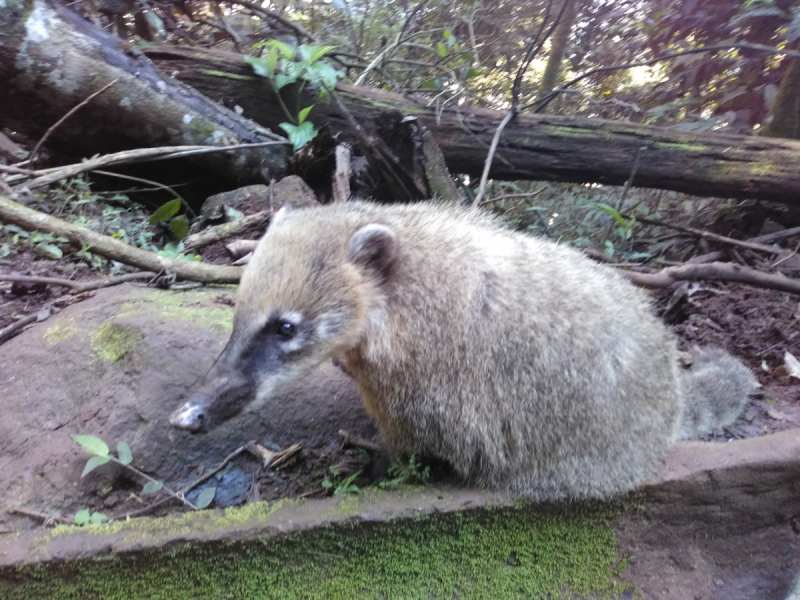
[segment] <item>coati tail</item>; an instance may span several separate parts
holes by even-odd
[[[753,374],[745,365],[721,348],[711,346],[702,348],[698,347],[693,348],[693,363],[691,368],[682,371],[681,382],[684,404],[683,415],[679,439],[692,439],[702,437],[732,424],[742,412],[750,395],[759,385]]]

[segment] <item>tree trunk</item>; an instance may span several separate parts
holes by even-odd
[[[553,33],[551,40],[551,46],[548,59],[539,89],[538,98],[542,98],[554,90],[561,70],[561,66],[567,47],[570,33],[577,17],[578,5],[578,0],[564,0],[567,4],[562,13],[560,20]],[[552,109],[552,102],[550,108]]]
[[[522,114],[504,130],[490,176],[499,180],[543,180],[621,185],[629,178],[639,148],[645,148],[634,181],[635,186],[673,190],[697,195],[757,199],[800,204],[800,142],[757,137],[688,132],[626,122],[597,119]],[[382,90],[338,84],[339,97],[366,131],[374,134],[389,112],[414,117],[432,133],[451,172],[480,177],[492,136],[505,114],[481,108],[452,107],[439,111],[423,102]],[[254,75],[238,54],[191,48],[151,47],[143,49],[157,67],[227,106],[240,105],[246,116],[272,129],[285,120],[267,81]],[[315,104],[309,118],[319,127],[327,126],[340,138],[358,147],[360,143],[335,105],[322,103],[307,85],[299,101],[293,90],[284,88],[284,99],[291,110]]]
[[[798,139],[800,132],[800,60],[796,59],[784,58],[791,61],[782,78],[770,111],[771,121],[765,125],[759,132],[761,136],[776,137],[791,139]]]
[[[198,173],[223,182],[260,182],[279,177],[285,172],[290,148],[280,142],[281,138],[203,96],[196,91],[158,72],[136,48],[96,27],[53,0],[6,0],[0,7],[0,124],[36,139],[71,109],[112,81],[116,83],[82,107],[54,130],[48,141],[52,148],[71,159],[134,148],[171,145],[219,145],[272,142],[272,145],[181,160],[191,175],[183,180],[198,178]],[[178,161],[170,161],[169,168],[174,168]]]

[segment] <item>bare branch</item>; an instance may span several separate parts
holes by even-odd
[[[69,223],[62,220],[29,208],[0,195],[0,221],[16,224],[30,231],[36,230],[66,237],[72,242],[108,258],[149,271],[159,272],[163,270],[167,270],[184,279],[209,283],[237,283],[241,274],[241,268],[213,265],[162,256],[155,253],[135,248],[118,240]]]
[[[643,273],[631,271],[618,271],[621,275],[625,276],[638,286],[650,288],[660,288],[667,287],[679,281],[713,280],[743,283],[757,287],[792,293],[800,295],[800,281],[783,276],[764,273],[751,268],[731,263],[714,262],[707,264],[686,264],[679,266],[669,267],[656,273]]]

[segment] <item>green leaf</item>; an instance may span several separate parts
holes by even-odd
[[[330,65],[326,63],[321,63],[314,66],[314,74],[319,83],[328,88],[334,88],[338,79],[344,76],[343,72],[338,71]]]
[[[629,227],[629,223],[617,210],[610,206],[606,204],[602,203],[598,203],[599,208],[605,211],[613,217],[618,223],[621,227],[625,228]]]
[[[147,495],[155,493],[162,489],[163,485],[162,481],[157,481],[153,482],[149,482],[144,485],[141,492],[143,495]]]
[[[275,39],[271,39],[266,42],[258,44],[258,45],[276,48],[286,59],[293,60],[295,56],[295,47]]]
[[[437,79],[429,79],[425,81],[420,85],[420,89],[436,91],[441,89],[442,85],[440,79],[436,78]]]
[[[445,29],[443,33],[443,36],[445,40],[449,40],[451,38],[452,34],[450,30],[449,29]]]
[[[95,512],[91,514],[89,521],[93,524],[101,524],[108,521],[108,516],[103,513]]]
[[[334,485],[333,484],[329,479],[325,479],[321,484],[323,488],[328,489],[332,487]]]
[[[44,243],[38,243],[34,248],[35,251],[42,256],[49,259],[56,260],[62,258],[63,254],[62,250],[58,246],[54,244]]]
[[[270,74],[270,78],[274,75],[277,64],[278,58],[278,54],[276,48],[271,48],[268,54],[267,58],[267,62]]]
[[[75,524],[80,526],[84,525],[88,523],[90,519],[90,511],[87,507],[87,509],[83,509],[77,512],[74,517]]]
[[[310,51],[309,55],[307,59],[310,64],[314,64],[318,60],[336,48],[336,46],[329,45],[317,46],[319,47],[311,46],[307,49]]]
[[[214,487],[208,487],[201,492],[195,504],[196,508],[202,509],[206,508],[210,505],[214,498],[217,489],[214,485]]]
[[[72,434],[71,437],[82,447],[91,454],[98,456],[107,456],[109,453],[109,449],[107,445],[103,440],[96,436],[90,435],[80,435]]]
[[[149,224],[153,225],[165,221],[177,214],[181,207],[181,203],[180,199],[176,198],[164,204],[156,210],[149,220]]]
[[[120,441],[117,445],[118,458],[123,464],[127,465],[131,463],[133,459],[132,452],[130,447],[125,441]]]
[[[105,464],[111,461],[111,456],[92,456],[87,462],[82,473],[81,477],[83,477],[92,471],[96,468]]]
[[[295,82],[297,80],[297,76],[294,74],[288,75],[283,73],[279,73],[275,75],[274,80],[276,86],[279,90],[285,86]]]
[[[304,146],[318,134],[318,131],[314,128],[313,123],[307,121],[297,126],[292,125],[288,123],[282,123],[278,125],[287,133],[289,141],[293,144],[294,150],[295,152]]]
[[[269,78],[273,78],[274,76],[275,65],[268,61],[258,57],[244,56],[243,61],[250,66],[255,74],[261,77]]]
[[[438,42],[436,46],[437,51],[441,57],[445,57],[448,53],[447,48],[443,42]]]
[[[312,109],[314,105],[312,105],[300,111],[298,115],[298,123],[300,124],[304,123],[309,113]]]
[[[188,219],[186,215],[179,215],[173,219],[170,223],[170,229],[177,238],[182,239],[187,235],[189,228],[189,224]]]

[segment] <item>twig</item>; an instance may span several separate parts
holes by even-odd
[[[494,203],[509,199],[516,198],[529,198],[537,196],[543,192],[547,188],[542,188],[532,192],[519,193],[505,194],[492,198],[486,199],[481,203],[483,206]]]
[[[23,508],[13,508],[8,511],[9,513],[34,518],[42,521],[46,525],[56,522],[63,524],[71,525],[75,524],[74,519],[70,519],[56,515],[48,515],[44,513]]]
[[[59,278],[33,276],[11,275],[6,275],[0,274],[0,281],[6,281],[28,283],[41,283],[66,287],[71,289],[70,293],[75,294],[107,287],[115,286],[127,282],[153,278],[157,274],[149,272],[137,272],[114,277],[108,277],[86,282],[77,281]]]
[[[491,143],[487,157],[485,161],[484,168],[481,178],[478,192],[472,202],[472,206],[476,207],[480,205],[483,199],[491,165],[503,130],[516,114],[516,110],[512,108],[501,122],[496,131]]]
[[[206,264],[167,257],[133,247],[109,236],[103,235],[29,208],[0,195],[0,221],[18,225],[29,231],[37,230],[66,237],[73,243],[111,259],[148,271],[159,272],[166,270],[184,279],[209,283],[237,283],[241,274],[241,268]]]
[[[188,202],[171,187],[156,181],[124,174],[111,172],[103,170],[95,170],[94,173],[109,177],[135,181],[152,185],[169,192],[179,200],[189,217],[194,218],[195,214]]]
[[[318,43],[317,38],[300,25],[287,19],[276,13],[268,10],[254,3],[244,0],[228,0],[233,4],[237,4],[246,7],[251,11],[268,19],[272,19],[295,31],[300,36],[308,38],[313,43]]]
[[[203,483],[220,471],[232,460],[241,454],[245,450],[244,446],[238,448],[227,456],[223,460],[219,465],[193,482],[176,492],[177,496],[183,496],[194,488]],[[159,501],[137,510],[125,513],[125,517],[135,517],[149,512],[167,503],[175,497],[169,496]],[[121,516],[114,518],[123,518]]]
[[[0,343],[3,343],[25,327],[35,322],[40,322],[45,320],[51,316],[50,305],[47,305],[35,313],[30,314],[0,331]]]
[[[70,110],[48,129],[40,139],[32,150],[28,159],[31,167],[35,166],[35,158],[40,148],[52,133],[56,129],[81,108],[87,104],[93,99],[101,94],[117,83],[119,79],[114,80],[90,95],[85,99]]]
[[[232,236],[251,226],[265,224],[273,215],[273,210],[266,210],[246,216],[240,220],[209,227],[197,233],[186,237],[184,241],[184,247],[185,251],[195,251],[200,248]]]
[[[795,227],[793,228],[786,229],[772,233],[763,235],[748,239],[747,241],[754,243],[759,243],[770,244],[800,234],[800,227]]]
[[[351,434],[345,430],[339,430],[339,435],[343,438],[342,445],[343,447],[348,445],[363,448],[378,453],[383,452],[383,447],[377,444]]]
[[[203,153],[233,151],[244,148],[252,148],[273,145],[286,145],[288,141],[274,141],[249,144],[240,144],[229,146],[168,146],[156,148],[144,148],[128,150],[91,159],[81,163],[55,168],[42,169],[36,172],[37,178],[24,184],[30,189],[44,186],[79,174],[115,164],[128,164],[148,160],[174,158]]]
[[[669,223],[653,219],[642,217],[632,217],[629,215],[621,215],[627,219],[635,218],[639,222],[651,225],[665,227],[693,235],[699,237],[734,246],[742,247],[748,249],[777,255],[781,253],[782,249],[762,244],[738,240],[703,230]]]
[[[354,85],[358,86],[362,85],[370,71],[377,67],[385,58],[389,53],[394,51],[405,41],[404,37],[407,26],[420,10],[426,5],[429,0],[422,0],[412,11],[405,20],[400,31],[392,44],[390,44],[371,61],[354,83]]]
[[[343,202],[348,200],[350,196],[351,155],[348,146],[344,144],[338,144],[335,149],[335,169],[332,182],[332,194],[334,203]]]
[[[660,288],[667,287],[679,281],[708,280],[727,281],[747,284],[757,287],[792,293],[800,295],[800,280],[790,279],[784,276],[768,274],[746,267],[731,263],[714,262],[709,264],[685,264],[681,266],[669,267],[656,273],[642,273],[631,271],[618,271],[638,286],[652,288]]]

